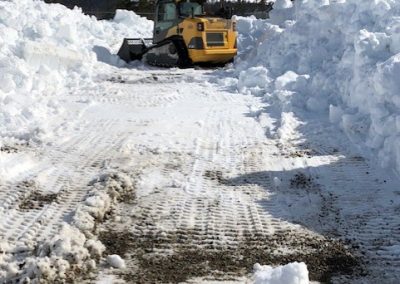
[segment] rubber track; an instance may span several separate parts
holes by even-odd
[[[159,67],[172,68],[174,67],[185,68],[189,67],[191,65],[187,50],[184,41],[180,39],[175,39],[177,40],[166,40],[158,44],[150,49],[155,49],[159,47],[163,46],[172,42],[175,46],[178,53],[179,58],[176,64],[168,64],[167,62],[153,61],[146,60],[148,64]]]

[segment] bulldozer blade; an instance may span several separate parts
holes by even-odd
[[[134,60],[141,60],[143,55],[147,52],[148,48],[150,47],[152,43],[152,39],[134,38],[124,38],[122,45],[119,50],[118,52],[118,56],[127,63]]]

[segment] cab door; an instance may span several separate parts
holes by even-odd
[[[154,43],[158,43],[165,39],[166,37],[176,33],[176,30],[169,32],[171,28],[177,25],[179,21],[178,20],[178,12],[177,7],[175,2],[170,0],[165,0],[163,1],[159,1],[156,8],[156,16],[154,26],[153,35]]]

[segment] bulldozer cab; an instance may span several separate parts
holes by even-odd
[[[204,9],[203,5],[205,1],[203,0],[184,0],[180,1],[172,0],[161,0],[157,2],[156,9],[156,15],[154,25],[153,35],[154,43],[157,43],[165,39],[170,29],[176,26],[186,18],[191,17],[195,17],[204,16]]]

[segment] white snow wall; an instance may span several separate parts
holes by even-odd
[[[59,129],[52,129],[53,120],[60,117],[68,117],[68,109],[63,104],[63,97],[89,85],[95,86],[95,79],[98,74],[102,72],[102,61],[117,66],[123,64],[115,54],[121,44],[124,37],[151,36],[153,22],[127,11],[118,10],[113,21],[97,21],[96,18],[84,15],[80,9],[71,10],[59,4],[47,4],[42,1],[34,0],[11,0],[9,1],[0,1],[0,147],[2,138],[10,137],[17,139],[29,140],[33,139],[41,141],[66,126],[60,125]],[[71,120],[76,116],[70,114]]]
[[[267,98],[275,95],[292,100],[296,98],[294,105],[298,107],[304,102],[302,107],[310,113],[329,113],[330,121],[340,124],[352,141],[363,149],[369,149],[382,166],[400,172],[400,0],[296,0],[293,5],[289,0],[277,0],[270,20],[264,21],[248,18],[239,19],[238,27],[242,39],[238,46],[249,48],[249,40],[255,48],[237,58],[236,67],[240,73],[238,87],[241,92],[262,93]],[[287,94],[282,96],[283,90]]]

